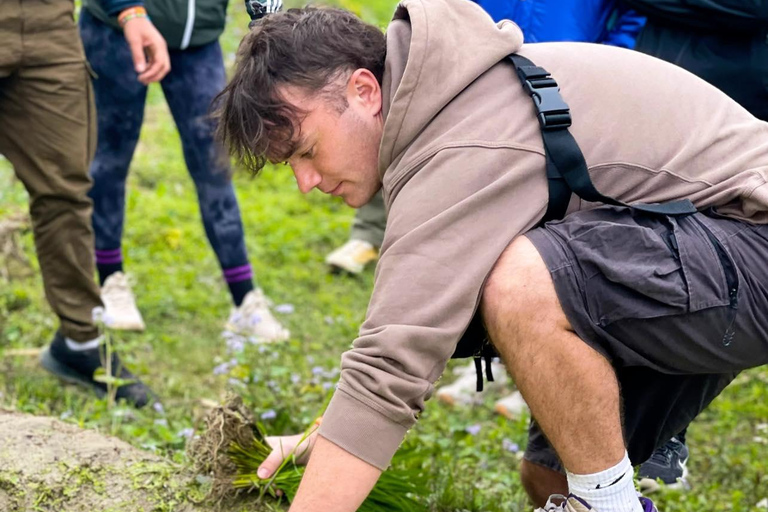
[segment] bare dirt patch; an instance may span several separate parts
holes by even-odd
[[[95,431],[82,429],[55,419],[0,410],[0,511],[41,511],[72,512],[76,511],[129,512],[194,512],[213,509],[210,505],[200,503],[205,492],[197,484],[191,472],[159,456],[137,449],[122,441]],[[227,505],[220,503],[218,509],[229,512],[243,510],[244,503]]]

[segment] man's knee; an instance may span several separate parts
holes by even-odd
[[[553,322],[568,325],[557,298],[552,278],[541,256],[533,244],[524,236],[515,239],[505,250],[497,261],[487,280],[482,296],[481,313],[492,340],[512,327],[517,331],[525,329],[525,325],[546,322],[551,326]]]

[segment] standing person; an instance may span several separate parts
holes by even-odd
[[[93,314],[102,307],[98,287],[94,280],[91,202],[87,195],[91,182],[88,176],[88,167],[95,141],[94,120],[90,80],[73,15],[73,0],[6,0],[0,9],[0,152],[10,160],[16,174],[27,190],[36,249],[47,300],[61,322],[50,346],[43,351],[40,361],[45,368],[61,378],[88,386],[103,395],[106,385],[93,379],[93,374],[102,364],[102,339]],[[135,58],[124,64],[126,73],[147,83],[161,79],[168,70],[168,57],[164,42],[150,22],[139,20],[124,34]],[[114,353],[111,364],[121,378],[134,381],[117,389],[117,396],[136,406],[144,406],[152,398],[149,389],[129,372]],[[111,1],[110,13],[130,15],[130,2]]]
[[[512,23],[494,24],[481,9],[464,0],[404,0],[385,34],[345,11],[321,9],[290,10],[261,21],[241,43],[239,64],[223,96],[220,127],[233,152],[260,168],[266,161],[290,163],[301,192],[318,189],[342,197],[352,208],[366,203],[381,187],[389,210],[388,225],[367,317],[352,348],[342,356],[340,382],[324,414],[292,511],[356,511],[418,417],[452,354],[499,353],[532,410],[539,442],[528,446],[520,472],[532,501],[550,511],[655,512],[651,500],[636,497],[632,469],[700,413],[741,370],[768,364],[768,268],[763,264],[768,254],[768,128],[724,94],[681,68],[633,51],[579,42],[524,45],[521,31]],[[528,461],[542,458],[561,462],[562,471],[536,471]],[[547,493],[568,491],[562,503],[543,504]],[[260,468],[259,477],[269,477],[279,453]]]
[[[592,0],[576,2],[563,2],[559,0],[472,0],[490,14],[495,21],[506,19],[514,21],[522,30],[527,42],[576,41],[605,44],[632,49],[645,19],[614,0]],[[368,264],[374,263],[378,258],[378,251],[383,241],[386,224],[386,211],[381,194],[377,194],[365,205],[357,209],[348,241],[327,255],[325,262],[333,270],[359,275]],[[518,408],[521,402],[511,396],[501,407],[505,410]]]
[[[225,26],[227,0],[200,0],[190,3],[185,0],[148,0],[145,8],[170,48],[171,70],[160,83],[180,135],[186,164],[195,185],[205,232],[219,262],[234,305],[227,324],[227,329],[268,342],[288,339],[290,333],[275,318],[270,310],[269,302],[262,290],[254,287],[252,269],[247,256],[241,217],[230,174],[230,169],[212,135],[214,127],[208,115],[211,101],[225,85],[226,79],[221,49],[218,39]],[[130,286],[123,271],[122,237],[125,211],[125,185],[130,164],[140,133],[147,90],[146,86],[133,78],[126,64],[130,62],[131,54],[121,31],[133,22],[133,18],[117,24],[104,9],[104,0],[85,0],[79,24],[86,55],[98,78],[93,81],[98,117],[98,141],[90,172],[94,182],[90,195],[94,202],[93,223],[95,232],[96,264],[102,287],[102,296],[111,326],[120,329],[143,330],[145,326]]]
[[[643,0],[624,0],[630,5],[647,16],[648,22],[639,37],[636,49],[675,64],[695,74],[726,93],[759,119],[768,120],[768,4],[764,1],[730,1],[714,0],[705,2],[697,1],[666,0],[662,2]]]

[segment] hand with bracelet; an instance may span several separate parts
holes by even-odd
[[[138,79],[144,85],[162,80],[170,70],[170,58],[165,40],[151,22],[144,7],[140,6],[135,6],[123,10],[118,17],[118,22],[123,29],[126,40],[129,45]]]

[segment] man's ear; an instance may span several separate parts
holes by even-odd
[[[359,68],[353,72],[348,81],[347,93],[348,101],[352,104],[356,104],[367,112],[376,115],[380,113],[382,106],[381,88],[374,74],[370,71],[363,68]]]

